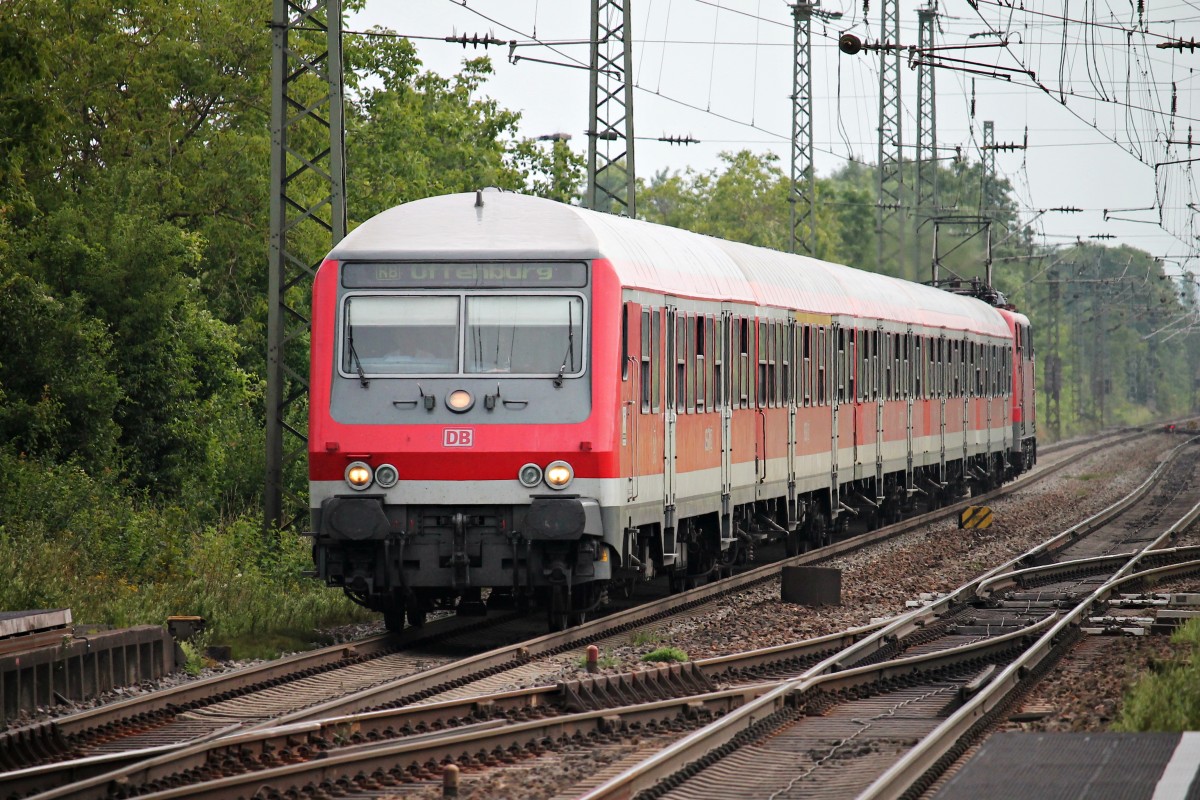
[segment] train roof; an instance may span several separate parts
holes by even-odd
[[[596,212],[546,199],[506,192],[484,191],[478,207],[476,193],[453,194],[419,200],[389,209],[361,224],[335,247],[329,257],[340,261],[415,260],[609,260],[623,285],[679,297],[783,307],[819,314],[849,315],[1005,336],[1009,330],[998,310],[976,299],[818,259],[737,243],[662,225]]]

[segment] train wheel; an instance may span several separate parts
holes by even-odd
[[[405,627],[405,616],[403,607],[388,607],[383,612],[385,625],[388,630],[395,633],[399,633],[403,631]]]
[[[789,532],[786,537],[785,544],[785,551],[787,556],[791,557],[799,555],[804,552],[804,544],[802,531],[798,528]]]
[[[427,610],[415,599],[406,604],[405,615],[410,626],[417,627],[423,627],[426,620]]]
[[[830,544],[832,540],[830,522],[823,510],[815,510],[810,518],[806,531],[809,539],[813,546],[818,548]]]
[[[569,590],[566,585],[555,585],[550,587],[549,596],[547,600],[547,618],[549,630],[554,632],[563,630],[570,626],[570,601]]]

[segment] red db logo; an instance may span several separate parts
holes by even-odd
[[[473,446],[473,429],[447,428],[443,430],[443,445],[446,447],[469,447]]]

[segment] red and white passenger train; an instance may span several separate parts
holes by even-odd
[[[815,259],[768,250],[517,194],[488,191],[431,198],[396,207],[363,223],[330,253],[314,281],[309,442],[312,528],[317,574],[362,604],[384,612],[388,625],[421,624],[428,609],[457,602],[460,612],[502,602],[544,604],[553,628],[584,618],[609,592],[664,572],[675,586],[721,573],[763,539],[784,539],[791,553],[826,540],[850,520],[877,527],[920,505],[927,508],[997,484],[1032,466],[1036,456],[1032,337],[1026,317],[976,299]]]

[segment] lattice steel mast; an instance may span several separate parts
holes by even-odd
[[[816,238],[815,219],[815,191],[813,159],[813,121],[811,23],[815,3],[799,2],[792,7],[794,18],[794,45],[792,147],[791,190],[788,198],[790,206],[791,251],[814,255]]]
[[[985,120],[982,124],[983,137],[982,154],[983,158],[979,212],[981,216],[988,213],[988,195],[991,184],[994,180],[995,170],[995,156],[996,152],[993,121]]]
[[[813,151],[813,117],[811,23],[814,16],[835,20],[843,15],[839,12],[828,12],[818,9],[819,3],[801,0],[792,7],[794,21],[793,102],[791,184],[788,200],[790,207],[791,251],[814,255],[816,242],[815,197],[816,190]]]
[[[881,0],[880,41],[887,48],[880,51],[878,154],[877,210],[876,221],[877,245],[877,268],[882,271],[889,258],[896,267],[902,268],[905,260],[904,245],[905,234],[904,191],[902,160],[901,73],[901,55],[899,45],[899,0]]]
[[[591,0],[591,40],[587,179],[587,204],[589,208],[636,216],[633,110],[632,60],[629,0]]]
[[[917,67],[917,104],[916,127],[917,131],[915,201],[919,230],[921,221],[938,214],[937,174],[938,162],[936,126],[935,69],[926,59],[921,59]],[[935,43],[935,23],[937,16],[937,0],[930,0],[929,5],[918,9],[919,31],[918,49],[922,53],[931,53]]]
[[[341,0],[274,0],[272,22],[273,55],[272,70],[271,165],[268,338],[266,410],[266,478],[264,512],[266,528],[289,527],[307,508],[307,502],[287,491],[287,468],[304,458],[306,438],[302,418],[308,397],[307,352],[309,286],[324,253],[346,234]]]

